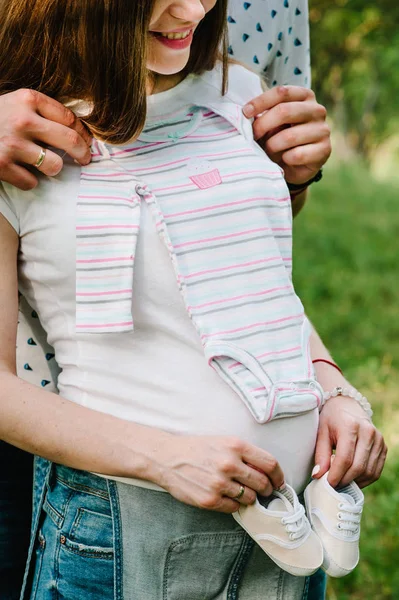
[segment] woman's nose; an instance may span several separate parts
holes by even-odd
[[[206,13],[203,4],[201,0],[177,0],[171,5],[170,10],[170,14],[175,18],[188,23],[196,23],[201,21],[204,17]]]

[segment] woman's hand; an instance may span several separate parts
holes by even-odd
[[[318,435],[315,456],[315,464],[321,466],[314,478],[319,478],[329,470],[328,481],[335,488],[338,484],[345,485],[354,480],[362,487],[369,485],[379,478],[383,469],[387,453],[387,448],[382,435],[369,419],[365,412],[357,401],[349,397],[337,396],[328,400],[321,411]],[[331,391],[335,386],[346,387],[351,387],[347,380],[334,368],[322,362],[315,365],[317,378],[321,385],[326,391]],[[335,449],[335,456],[332,462],[331,458],[333,449]]]
[[[361,487],[365,487],[378,480],[383,469],[387,453],[387,448],[382,435],[368,418],[366,414],[359,404],[351,398],[338,396],[327,401],[321,412],[318,436],[316,446],[315,463],[320,466],[320,470],[315,477],[320,477],[329,470],[328,482],[334,487],[347,484],[354,480]],[[332,448],[335,448],[335,458],[331,462]]]
[[[204,436],[170,436],[163,445],[161,455],[157,461],[160,467],[160,474],[155,481],[180,501],[204,509],[227,513],[237,512],[240,503],[251,504],[255,501],[256,493],[269,496],[274,489],[283,486],[284,476],[276,459],[265,451],[239,439],[228,437]],[[246,489],[239,501],[233,499],[240,493],[241,485]]]
[[[23,190],[33,189],[37,184],[37,179],[33,173],[24,166],[35,165],[39,157],[42,147],[52,146],[65,152],[82,165],[88,164],[90,160],[90,154],[91,136],[78,118],[68,109],[58,102],[40,93],[25,88],[11,93],[0,96],[0,181],[5,181]],[[62,158],[51,150],[47,150],[45,159],[40,168],[41,172],[49,176],[55,176],[60,172],[63,166]]]
[[[294,86],[280,86],[271,89],[254,99],[244,107],[243,112],[248,118],[255,117],[253,126],[255,138],[271,159],[284,170],[286,181],[293,184],[300,184],[305,183],[314,177],[329,158],[331,151],[330,129],[326,121],[326,109],[316,101],[314,93],[310,89]]]

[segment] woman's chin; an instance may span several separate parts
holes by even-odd
[[[186,68],[190,56],[189,52],[180,52],[181,56],[176,56],[176,53],[171,53],[172,55],[168,58],[163,56],[162,60],[150,60],[147,64],[149,70],[158,75],[163,76],[172,76],[177,75]]]

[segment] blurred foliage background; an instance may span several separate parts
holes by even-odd
[[[382,479],[367,490],[361,542],[361,562],[353,574],[343,579],[329,581],[328,600],[399,600],[399,251],[399,0],[310,0],[312,44],[313,86],[320,101],[329,108],[333,133],[333,155],[319,184],[314,185],[306,208],[295,222],[294,276],[296,287],[310,317],[337,361],[353,384],[364,392],[373,403],[376,424],[383,432],[389,447],[388,459]]]
[[[396,139],[396,158],[399,158],[399,2],[395,0],[380,0],[373,2],[366,0],[310,0],[310,14],[312,41],[313,86],[318,95],[327,105],[335,122],[345,137],[348,148],[358,153],[367,161],[375,160],[378,152],[392,137]]]

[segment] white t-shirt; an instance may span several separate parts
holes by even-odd
[[[310,66],[308,4],[308,0],[253,0],[249,3],[245,3],[241,0],[230,0],[228,18],[230,52],[236,59],[248,64],[252,68],[263,74],[270,85],[286,84],[310,87]],[[44,387],[48,390],[56,391],[56,379],[55,375],[58,371],[54,358],[54,351],[47,343],[45,335],[37,319],[37,315],[22,298],[21,310],[19,316],[17,352],[17,367],[19,375],[31,383]]]
[[[59,377],[59,389],[62,396],[79,404],[132,421],[180,434],[235,435],[267,450],[279,460],[288,481],[299,491],[305,486],[311,467],[318,423],[317,410],[296,417],[277,420],[264,425],[257,424],[240,399],[207,364],[199,338],[188,316],[178,289],[169,256],[157,233],[151,216],[143,202],[140,232],[135,259],[135,282],[133,296],[134,333],[76,336],[76,207],[80,184],[81,168],[67,158],[64,170],[57,178],[42,178],[38,187],[30,192],[22,192],[4,183],[0,190],[0,210],[21,236],[20,273],[21,291],[35,311],[39,314],[62,371]],[[169,112],[175,96],[182,93],[179,86],[162,95],[164,100],[157,103],[157,110]]]

